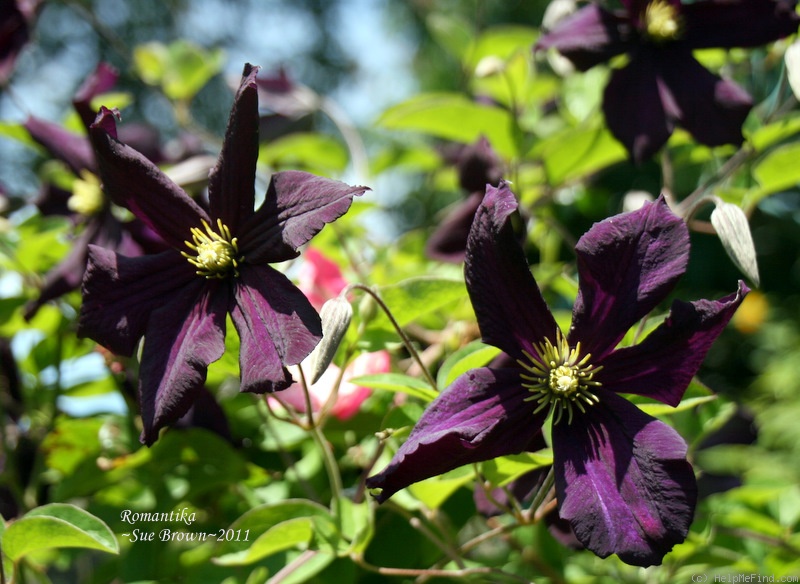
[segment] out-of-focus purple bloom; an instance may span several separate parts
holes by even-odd
[[[465,267],[466,282],[484,342],[504,351],[507,365],[482,367],[463,374],[431,404],[386,469],[367,480],[381,502],[410,484],[463,465],[536,449],[544,421],[551,415],[555,484],[560,517],[570,523],[579,542],[602,558],[614,553],[627,563],[644,566],[658,564],[674,545],[686,539],[697,497],[695,475],[686,458],[686,443],[670,426],[648,415],[618,394],[637,394],[677,406],[707,352],[749,290],[740,282],[738,292],[716,301],[674,302],[669,317],[638,345],[616,348],[628,330],[664,300],[685,270],[690,249],[687,225],[670,211],[663,198],[634,212],[617,215],[594,225],[576,244],[580,284],[570,329],[563,335],[531,274],[508,220],[518,205],[505,182],[497,188],[489,187],[475,218],[468,243]]]
[[[184,415],[205,382],[208,365],[223,356],[227,314],[239,333],[241,391],[262,393],[284,389],[293,382],[286,366],[298,363],[309,354],[321,339],[320,317],[304,295],[284,275],[269,265],[297,257],[299,247],[309,241],[322,227],[348,211],[354,197],[368,189],[292,170],[273,175],[263,204],[254,211],[256,165],[258,154],[258,102],[255,80],[258,68],[247,65],[232,110],[220,157],[209,178],[209,211],[204,210],[145,157],[117,139],[114,113],[103,108],[88,132],[96,153],[104,189],[113,202],[129,209],[168,243],[171,249],[157,254],[130,258],[96,246],[90,245],[78,334],[92,339],[118,354],[131,356],[145,336],[140,365],[139,396],[144,426],[142,441],[151,445],[157,438],[159,429]]]
[[[501,179],[504,167],[502,160],[492,148],[487,138],[482,136],[473,144],[460,147],[454,161],[458,174],[460,187],[467,193],[466,199],[456,204],[430,236],[426,245],[426,254],[433,259],[460,264],[464,259],[467,240],[474,216],[483,198],[487,184],[495,187]]]
[[[77,224],[82,224],[82,229],[65,258],[44,277],[39,296],[25,306],[24,317],[31,320],[43,304],[80,287],[83,277],[90,244],[102,246],[130,256],[163,250],[167,247],[155,233],[138,220],[122,222],[112,212],[110,202],[104,197],[96,177],[97,163],[88,138],[68,131],[56,124],[30,115],[23,125],[33,139],[43,146],[52,157],[63,162],[76,177],[71,192],[52,184],[45,184],[36,203],[42,213],[48,215],[67,215]],[[94,120],[95,113],[91,106],[91,100],[113,88],[118,76],[117,72],[107,64],[101,63],[79,88],[73,100],[73,105],[87,129]],[[157,137],[140,126],[136,128],[137,145],[157,142]]]
[[[613,71],[603,96],[603,109],[609,130],[625,146],[633,160],[639,163],[653,156],[667,141],[676,125],[684,127],[700,143],[710,146],[742,143],[741,127],[752,106],[752,99],[741,87],[708,71],[693,57],[692,50],[714,47],[726,48],[759,46],[795,33],[800,21],[795,9],[796,0],[708,0],[689,2],[677,0],[622,0],[623,11],[610,11],[593,2],[559,23],[536,43],[535,49],[555,48],[582,72],[625,52],[630,56],[626,65]]]
[[[0,5],[0,85],[5,85],[12,73],[18,56],[21,50],[30,41],[30,32],[41,4],[40,0],[1,0]]]

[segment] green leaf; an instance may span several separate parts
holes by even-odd
[[[521,476],[536,469],[552,465],[553,461],[553,455],[550,448],[533,453],[524,453],[501,457],[481,463],[481,473],[494,485],[503,487]]]
[[[800,132],[800,115],[795,114],[790,117],[785,117],[767,125],[758,127],[752,134],[749,139],[751,143],[757,152],[763,152],[768,148],[778,143],[791,137]]]
[[[397,284],[385,286],[378,288],[378,293],[391,312],[399,325],[403,326],[451,303],[468,298],[464,280],[432,277],[415,277],[403,281]],[[393,329],[387,317],[383,312],[379,311],[368,326],[378,328]]]
[[[226,566],[238,566],[251,564],[276,553],[299,546],[306,546],[311,539],[314,531],[312,519],[306,517],[299,517],[281,522],[268,529],[254,540],[251,546],[245,550],[229,553],[212,559],[213,563]]]
[[[284,168],[303,169],[315,172],[329,174],[339,174],[345,170],[348,162],[348,153],[341,143],[329,136],[315,133],[295,133],[272,141],[262,147],[259,156],[259,161],[277,168]]]
[[[69,547],[87,548],[117,554],[119,550],[118,542],[110,529],[104,522],[82,509],[70,504],[52,503],[32,510],[20,519],[8,526],[3,537],[3,552],[15,562],[27,554],[39,550]]]
[[[440,368],[437,375],[437,382],[440,388],[444,388],[448,386],[458,377],[469,370],[484,366],[500,353],[500,350],[494,347],[486,345],[480,341],[473,341],[473,342],[461,348],[449,356],[444,362]]]
[[[470,23],[455,13],[431,13],[426,20],[426,24],[431,35],[440,45],[452,55],[458,59],[462,59],[471,45],[473,34]]]
[[[412,495],[430,509],[437,509],[456,491],[463,486],[475,480],[475,474],[471,465],[467,465],[458,468],[445,474],[427,479],[411,485],[408,489]]]
[[[546,139],[535,148],[533,154],[543,158],[549,184],[556,186],[572,181],[626,159],[627,154],[624,148],[603,126],[594,129],[582,127],[571,128]]]
[[[355,385],[400,393],[419,398],[427,402],[433,401],[439,394],[426,382],[410,376],[398,373],[383,373],[381,374],[365,375],[351,379],[349,382]]]
[[[753,189],[748,196],[749,204],[755,204],[762,198],[772,193],[791,188],[800,183],[800,164],[796,163],[800,155],[800,143],[796,142],[775,149],[754,166],[752,172],[754,177],[759,184],[759,188]]]
[[[134,64],[138,73],[145,82],[154,85],[160,85],[169,99],[176,100],[189,100],[215,75],[220,72],[223,62],[223,54],[221,50],[208,51],[185,40],[179,40],[167,45],[157,42],[152,42],[137,46],[134,50]]]
[[[700,405],[711,402],[717,399],[717,395],[709,395],[705,396],[695,397],[682,400],[678,405],[674,407],[667,404],[659,403],[639,403],[637,405],[641,410],[650,415],[656,417],[680,412],[692,409]]]
[[[378,121],[379,125],[387,129],[416,131],[437,137],[464,143],[473,143],[482,135],[487,137],[496,151],[506,157],[514,157],[517,153],[513,130],[513,120],[510,113],[502,108],[473,102],[463,95],[454,93],[428,93],[415,96],[386,110]]]
[[[261,537],[267,535],[274,528],[283,523],[299,519],[306,521],[309,527],[313,525],[314,533],[318,530],[317,525],[311,521],[315,518],[321,518],[332,524],[333,520],[328,509],[311,501],[299,499],[289,499],[280,503],[264,505],[254,508],[242,515],[228,529],[238,532],[249,531],[250,542],[244,541],[230,541],[222,544],[220,557],[231,556],[231,561],[243,556],[235,555],[240,552],[244,552],[256,544]],[[297,522],[285,528],[287,534],[299,538],[304,534],[306,529],[301,522]],[[258,544],[260,549],[270,549],[274,545],[268,538]],[[298,543],[299,539],[293,541],[290,548]]]

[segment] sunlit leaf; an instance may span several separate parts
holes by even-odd
[[[500,350],[494,347],[485,345],[480,341],[474,341],[450,355],[444,362],[439,369],[437,376],[437,382],[440,388],[444,388],[448,386],[458,377],[462,374],[472,369],[486,365],[492,359],[500,353]]]
[[[543,141],[534,148],[533,154],[543,159],[548,180],[551,185],[558,186],[627,159],[627,154],[624,148],[604,127],[591,128],[577,127],[561,132]]]
[[[471,466],[464,466],[439,476],[434,477],[419,482],[412,485],[408,488],[412,495],[430,509],[438,509],[453,494],[462,487],[474,481],[475,475]]]
[[[404,394],[419,398],[427,402],[433,401],[439,394],[429,386],[431,385],[421,379],[398,373],[383,373],[361,376],[351,379],[350,383],[361,386]]]
[[[529,472],[552,465],[553,459],[552,451],[548,449],[533,453],[527,452],[515,455],[508,455],[481,463],[481,474],[495,486],[504,486]]]
[[[10,525],[3,535],[3,552],[12,560],[17,561],[28,553],[45,549],[70,547],[87,548],[118,554],[119,546],[113,533],[104,522],[86,511],[73,505],[61,503],[52,503],[34,509]]]
[[[444,307],[449,304],[467,298],[466,286],[462,280],[432,277],[419,277],[408,279],[396,284],[380,287],[378,291],[380,296],[391,312],[398,323],[403,326],[415,320],[424,315]],[[391,324],[383,312],[379,311],[370,323],[370,327],[383,328],[391,328]],[[422,303],[419,299],[426,299]]]
[[[263,146],[260,151],[259,161],[267,164],[274,168],[282,168],[301,169],[324,174],[333,174],[337,175],[344,171],[348,162],[348,155],[346,150],[340,142],[329,136],[315,133],[294,133],[284,137],[273,140]]]
[[[749,201],[754,204],[763,197],[773,193],[791,188],[800,183],[800,166],[797,162],[800,156],[800,143],[795,142],[774,149],[753,167],[752,172],[753,176],[759,184],[759,188],[753,189],[749,196]]]
[[[230,566],[237,565],[248,565],[279,552],[299,546],[307,546],[313,534],[313,524],[311,519],[307,517],[299,517],[281,522],[271,527],[259,535],[247,533],[247,537],[253,542],[247,549],[222,555],[211,560],[216,564]]]
[[[515,155],[517,150],[513,133],[513,121],[509,112],[501,108],[472,101],[463,95],[454,93],[430,93],[414,96],[408,100],[386,110],[378,121],[379,125],[387,129],[416,131],[433,136],[464,143],[473,143],[482,135],[487,137],[496,151],[507,158]]]

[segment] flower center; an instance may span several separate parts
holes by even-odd
[[[218,218],[217,222],[218,232],[215,232],[205,220],[201,220],[205,231],[199,228],[192,228],[191,232],[194,243],[184,242],[195,254],[180,252],[191,264],[198,268],[196,273],[207,278],[224,278],[232,273],[237,278],[239,274],[238,269],[239,264],[244,258],[239,253],[237,239],[232,237],[229,229]]]
[[[647,5],[645,10],[644,19],[645,28],[647,36],[656,42],[662,42],[674,40],[678,38],[682,32],[681,19],[677,7],[668,0],[654,0]]]
[[[580,357],[580,342],[572,349],[560,331],[557,331],[555,346],[547,337],[542,343],[535,345],[536,356],[523,351],[528,361],[518,360],[518,363],[528,372],[521,375],[523,386],[533,394],[524,401],[534,401],[538,404],[533,413],[537,413],[545,408],[549,408],[548,414],[553,412],[554,424],[560,421],[565,411],[567,412],[567,424],[572,422],[574,408],[585,414],[586,408],[599,402],[599,398],[592,392],[592,388],[600,386],[599,382],[593,380],[593,376],[603,368],[589,364],[590,354]]]
[[[72,194],[67,201],[67,206],[70,210],[87,217],[99,213],[103,208],[105,204],[105,198],[102,191],[100,181],[95,175],[83,169],[80,173],[80,178],[76,178],[72,187]]]

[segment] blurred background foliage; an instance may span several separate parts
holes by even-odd
[[[689,582],[692,574],[800,576],[800,220],[799,109],[782,80],[784,42],[753,50],[703,51],[700,60],[711,69],[722,68],[746,88],[758,103],[744,127],[749,149],[741,164],[726,172],[735,147],[706,148],[678,130],[659,158],[635,167],[604,127],[599,103],[608,68],[560,77],[545,59],[532,56],[547,0],[238,0],[76,0],[43,2],[15,71],[0,93],[0,355],[1,438],[0,529],[6,582],[180,582],[191,583],[449,581],[426,568],[457,570],[464,581],[609,582]],[[374,390],[354,418],[329,417],[313,432],[298,418],[237,390],[236,339],[209,372],[209,398],[150,449],[139,445],[134,360],[114,358],[74,335],[80,296],[74,291],[43,307],[29,323],[21,315],[46,273],[68,253],[76,225],[64,216],[42,215],[33,204],[44,183],[74,181],[21,127],[29,114],[82,131],[70,103],[76,90],[101,61],[111,63],[121,73],[108,104],[120,107],[124,122],[155,128],[170,164],[200,152],[216,157],[243,62],[259,64],[267,77],[283,72],[312,101],[264,103],[259,191],[273,170],[298,168],[372,187],[373,191],[311,243],[340,267],[345,280],[376,286],[443,389],[457,371],[483,364],[493,356],[482,349],[459,267],[425,258],[424,243],[449,209],[465,197],[455,164],[457,147],[488,137],[529,215],[526,247],[533,270],[551,305],[567,319],[576,291],[573,244],[594,222],[621,211],[641,192],[656,196],[665,184],[676,204],[701,188],[742,208],[749,217],[761,280],[715,345],[681,406],[674,410],[639,401],[687,438],[703,494],[690,535],[659,567],[642,569],[561,546],[542,522],[526,526],[510,515],[488,518],[475,513],[475,468],[423,482],[376,510],[362,489],[365,469],[382,467],[434,394],[386,318],[363,296],[354,296],[356,316],[335,362],[341,366],[363,352],[389,350],[393,370],[366,380]],[[673,295],[686,300],[727,295],[742,276],[709,226],[710,205],[694,215],[690,267]],[[126,524],[125,511],[195,513],[194,523]],[[208,541],[130,541],[136,529],[214,534]],[[498,462],[511,475],[548,463],[538,460]],[[203,180],[186,179],[185,188],[201,194]],[[375,434],[392,430],[384,448]],[[285,267],[296,278],[301,260]],[[249,541],[235,539],[249,529]]]

